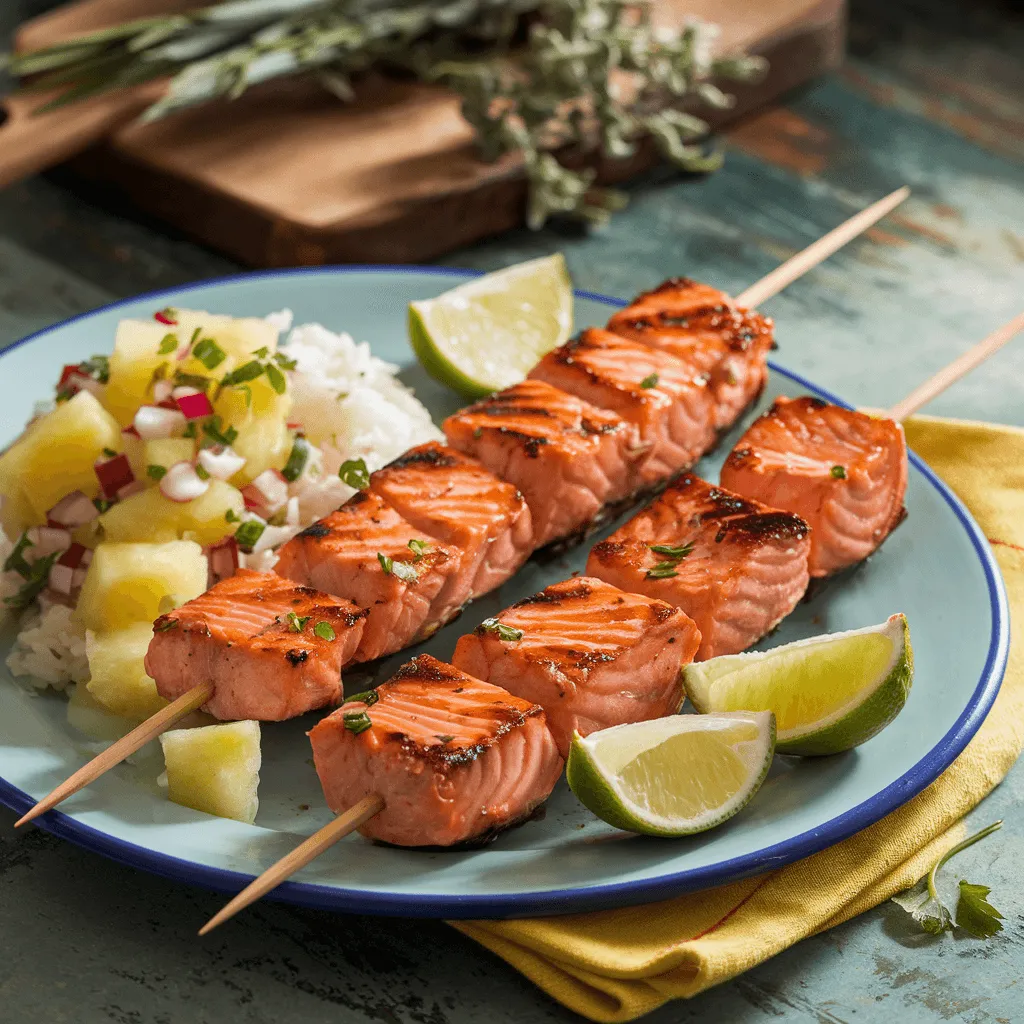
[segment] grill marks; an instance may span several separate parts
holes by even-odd
[[[341,668],[353,661],[367,614],[350,601],[339,600],[271,573],[258,573],[243,569],[197,598],[158,619],[146,658],[146,671],[155,679],[159,693],[170,701],[205,680],[213,683],[216,691],[205,709],[222,720],[280,720],[337,702],[341,696]],[[336,639],[329,641],[313,631],[320,621],[328,624]]]
[[[811,398],[779,399],[770,410],[752,424],[727,459],[721,474],[723,484],[739,492],[802,516],[811,526],[810,575],[817,577],[828,575],[864,559],[877,548],[906,515],[903,505],[907,479],[907,453],[902,428],[891,420],[872,417]]]
[[[529,507],[533,524],[533,546],[538,547],[587,527],[604,504],[621,499],[630,492],[635,456],[630,454],[636,443],[635,430],[617,415],[595,407],[542,381],[528,380],[477,403],[447,419],[442,426],[451,446],[481,462],[486,468],[518,489]]]
[[[544,707],[549,727],[563,756],[567,754],[574,730],[583,735],[616,724],[646,720],[676,712],[682,700],[680,668],[692,660],[701,636],[687,615],[660,601],[622,591],[597,579],[583,578],[566,580],[514,605],[496,618],[499,623],[523,634],[518,640],[503,640],[498,630],[480,629],[459,639],[452,662],[459,668]]]
[[[797,605],[807,586],[811,530],[801,518],[713,486],[689,473],[671,483],[660,497],[591,552],[586,572],[625,590],[657,597],[684,611],[694,621],[702,634],[696,660],[742,651],[768,632]],[[690,550],[676,559],[652,550],[653,545]]]
[[[370,839],[407,846],[447,846],[479,840],[528,817],[550,792],[561,773],[563,761],[546,726],[543,709],[424,654],[412,660],[377,689],[378,700],[370,707],[352,701],[319,723],[310,733],[315,763],[329,806],[337,813],[373,792],[385,799],[384,809],[359,830]],[[372,726],[357,734],[345,728],[344,715],[365,710]]]

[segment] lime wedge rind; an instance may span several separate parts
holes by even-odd
[[[750,802],[767,777],[775,749],[775,719],[768,713],[739,712],[716,715],[679,715],[653,721],[612,727],[584,738],[575,734],[566,768],[567,781],[577,798],[602,820],[625,831],[661,837],[678,837],[696,834],[718,826],[738,813]],[[696,733],[706,728],[713,718],[715,725],[728,727],[729,723],[753,723],[756,727],[756,736],[737,745],[748,770],[742,785],[725,800],[697,816],[668,818],[640,805],[617,781],[614,767],[602,762],[615,759],[606,757],[601,748],[621,732],[623,741],[645,731],[666,727],[676,733]],[[634,753],[644,753],[642,739]],[[653,777],[650,784],[656,787],[662,783]]]
[[[470,399],[479,398],[521,381],[544,354],[566,341],[572,329],[573,309],[572,286],[562,254],[556,254],[515,265],[468,281],[434,298],[410,303],[408,325],[411,346],[427,373]]]
[[[822,756],[843,752],[865,743],[893,722],[907,702],[913,681],[914,663],[909,628],[905,615],[897,613],[882,624],[798,641],[772,650],[727,656],[688,666],[683,670],[687,695],[698,712],[707,713],[740,710],[771,710],[780,720],[776,752],[807,756]],[[780,701],[789,686],[799,685],[801,670],[813,669],[815,660],[841,649],[842,643],[852,650],[860,637],[887,638],[891,649],[883,667],[865,671],[854,657],[849,664],[850,673],[863,672],[863,686],[828,712],[812,720],[787,726],[787,709]],[[755,670],[760,677],[761,696],[750,700],[740,701],[729,692],[741,675],[749,679]]]

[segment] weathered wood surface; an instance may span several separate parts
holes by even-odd
[[[696,181],[656,174],[633,188],[634,205],[605,232],[592,235],[519,232],[449,258],[449,263],[489,267],[562,248],[579,286],[620,296],[680,270],[736,290],[864,203],[907,180],[917,191],[900,215],[766,307],[779,321],[781,360],[857,402],[885,406],[1024,304],[1024,25],[1008,4],[961,5],[952,0],[854,0],[853,57],[844,70],[734,132],[729,162],[720,174]],[[13,836],[13,815],[0,811],[0,1021],[150,1024],[332,1024],[371,1021],[399,1024],[566,1022],[575,1019],[499,962],[440,924],[341,917],[264,903],[199,944],[193,929],[220,906],[222,898],[125,869],[37,832]],[[652,1023],[935,1024],[1016,1024],[1024,1019],[1019,991],[1024,959],[1024,902],[1019,879],[1024,847],[1024,768],[1019,767],[970,819],[976,828],[1003,816],[1005,829],[957,862],[965,877],[987,882],[1007,920],[1004,934],[988,942],[913,936],[891,905],[806,942],[693,1002],[669,1005],[648,1018]],[[50,176],[0,194],[0,344],[109,299],[230,271],[233,265]],[[1019,340],[935,403],[935,412],[1024,424],[1024,345]],[[0,6],[0,20],[43,7],[37,3]]]

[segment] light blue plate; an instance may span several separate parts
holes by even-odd
[[[766,643],[773,645],[820,633],[877,623],[898,610],[908,614],[918,672],[905,711],[887,730],[857,750],[828,759],[779,758],[753,803],[722,827],[700,836],[670,841],[627,836],[595,820],[560,782],[541,818],[509,832],[484,849],[471,852],[413,852],[375,846],[350,836],[275,892],[275,897],[307,905],[381,914],[457,917],[492,917],[563,913],[657,900],[777,867],[831,845],[872,823],[919,792],[951,763],[978,728],[997,693],[1007,658],[1008,621],[1003,584],[987,542],[959,500],[912,455],[906,522],[868,563],[817,588]],[[329,819],[304,735],[317,716],[264,727],[260,813],[254,827],[208,816],[169,803],[154,784],[161,767],[158,750],[108,774],[40,820],[45,829],[128,864],[217,889],[237,890]],[[16,437],[36,400],[50,396],[61,365],[111,348],[116,323],[171,304],[245,316],[291,307],[298,323],[314,321],[370,341],[375,354],[405,366],[404,375],[438,419],[459,406],[459,399],[421,373],[405,340],[406,303],[433,296],[468,276],[457,271],[416,268],[346,268],[254,274],[157,293],[104,308],[34,335],[0,356],[0,443]],[[22,812],[84,762],[92,752],[66,721],[66,702],[55,695],[32,696],[6,681],[0,687],[0,800]],[[532,561],[505,587],[477,603],[420,649],[447,659],[460,635],[510,603],[584,567],[589,544],[552,561]],[[779,394],[811,393],[838,400],[775,365],[761,408]],[[577,324],[604,324],[615,300],[579,293]],[[744,423],[697,470],[712,480]],[[349,676],[348,691],[365,688],[368,679]],[[380,669],[381,679],[401,660],[396,656]]]

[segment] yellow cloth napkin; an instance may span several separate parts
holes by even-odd
[[[968,747],[938,780],[907,804],[873,826],[827,850],[769,874],[644,907],[534,920],[454,922],[454,926],[499,955],[566,1006],[596,1021],[629,1021],[672,999],[690,997],[739,974],[806,937],[847,920],[915,883],[941,853],[963,837],[962,818],[1002,780],[1020,753],[1024,736],[1024,649],[1018,635],[1012,639],[1009,666],[994,708]],[[1024,613],[1024,430],[971,422],[919,417],[905,424],[909,445],[947,481],[970,509],[992,544],[1005,578],[1014,622]]]

